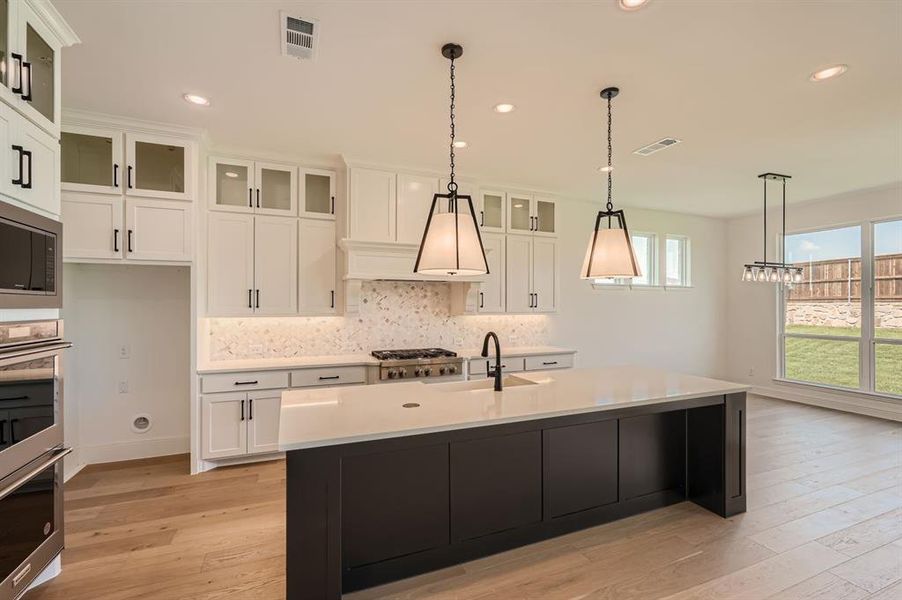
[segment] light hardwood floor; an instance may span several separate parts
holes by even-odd
[[[498,599],[649,599],[653,598],[897,600],[902,599],[902,424],[760,398],[749,398],[748,513],[725,520],[688,502],[426,575],[345,596],[353,600],[379,598],[479,600]],[[284,465],[282,461],[220,469],[191,478],[186,456],[90,466],[66,484],[67,545],[62,575],[27,595],[27,600],[99,600],[128,599],[205,600],[225,598],[284,599]]]

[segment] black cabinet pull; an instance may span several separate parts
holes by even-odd
[[[241,400],[240,403],[240,420],[243,421],[245,420],[245,400]]]
[[[22,78],[27,81],[27,92],[25,91],[22,92],[22,100],[30,102],[32,99],[32,64],[29,62],[22,62],[21,67],[22,71],[27,70],[27,77]]]
[[[15,64],[14,69],[16,70],[17,76],[18,85],[11,88],[11,91],[15,94],[22,94],[23,90],[22,64],[23,56],[20,54],[15,53],[11,53],[11,56]]]
[[[19,145],[12,145],[11,148],[18,153],[18,161],[19,173],[17,178],[12,179],[12,183],[15,185],[22,185],[23,181],[24,171],[23,156],[23,152],[24,148]]]
[[[5,435],[5,425],[7,421],[5,420],[0,420],[0,447],[4,446],[6,444]]]
[[[558,363],[558,361],[543,361],[543,363],[542,364],[546,366],[551,365],[557,365]]]
[[[321,380],[337,380],[341,377],[339,375],[335,375],[333,376],[319,376],[318,379]]]
[[[256,308],[260,309],[260,291],[258,288],[256,291]]]
[[[538,293],[533,294],[535,295],[534,308],[538,308]]]
[[[127,249],[129,253],[133,253],[133,230],[128,228],[127,233]]]
[[[480,299],[480,303],[479,308],[484,308],[484,294],[483,292],[479,292]]]
[[[250,380],[248,381],[238,381],[234,382],[234,385],[238,386],[243,385],[254,385],[258,384],[258,380]]]
[[[19,419],[12,419],[9,421],[10,439],[10,443],[16,443],[21,440],[16,440],[15,425],[18,421],[19,423]]]
[[[253,291],[252,289],[248,289],[248,308],[253,308],[253,302],[252,297]]]
[[[27,157],[28,161],[28,178],[27,182],[22,183],[21,186],[24,189],[32,189],[33,163],[33,156],[31,151],[27,150],[22,150],[20,154],[20,161],[22,156]]]
[[[480,226],[485,226],[485,222],[484,215],[485,215],[484,211],[480,211]]]
[[[254,400],[249,398],[248,403],[248,420],[253,420],[253,404]]]
[[[133,188],[132,179],[133,167],[132,165],[128,165],[127,170],[127,186],[128,190]]]
[[[330,209],[330,213],[334,215],[335,213],[335,197],[333,196],[331,196],[331,202]]]
[[[120,230],[116,227],[113,232],[114,252],[119,252],[119,236]]]
[[[248,206],[252,208],[253,208],[253,190],[252,188],[248,188],[248,202],[249,202]]]
[[[331,289],[330,294],[330,308],[335,308],[335,291]]]
[[[119,175],[119,167],[118,163],[114,163],[113,168],[113,187],[118,188],[119,186],[118,173]]]
[[[259,208],[260,208],[260,190],[258,187],[256,190],[256,207]]]

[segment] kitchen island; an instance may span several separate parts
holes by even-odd
[[[282,399],[279,445],[287,454],[287,599],[336,599],[347,592],[414,575],[679,502],[690,500],[724,517],[745,511],[745,385],[643,368],[626,366],[523,373],[505,376],[503,392],[493,392],[491,379],[429,385],[418,382],[284,392]]]

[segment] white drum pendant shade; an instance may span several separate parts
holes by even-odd
[[[641,275],[637,266],[632,246],[626,230],[619,228],[609,229],[605,228],[595,231],[589,241],[581,273],[582,279],[589,279],[619,277],[636,277]]]
[[[489,273],[475,218],[471,211],[471,203],[468,197],[460,196],[457,203],[464,208],[459,212],[436,213],[437,201],[433,202],[433,211],[422,240],[420,253],[415,271],[420,274],[441,276],[450,275],[474,276]]]

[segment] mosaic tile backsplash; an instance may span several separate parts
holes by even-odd
[[[450,284],[440,283],[375,281],[363,283],[359,314],[342,317],[284,317],[208,318],[209,361],[224,360],[360,353],[378,349],[427,347],[478,348],[487,330],[494,330],[499,334],[502,344],[517,346],[543,345],[548,343],[548,318],[543,315],[478,315],[450,316]]]

